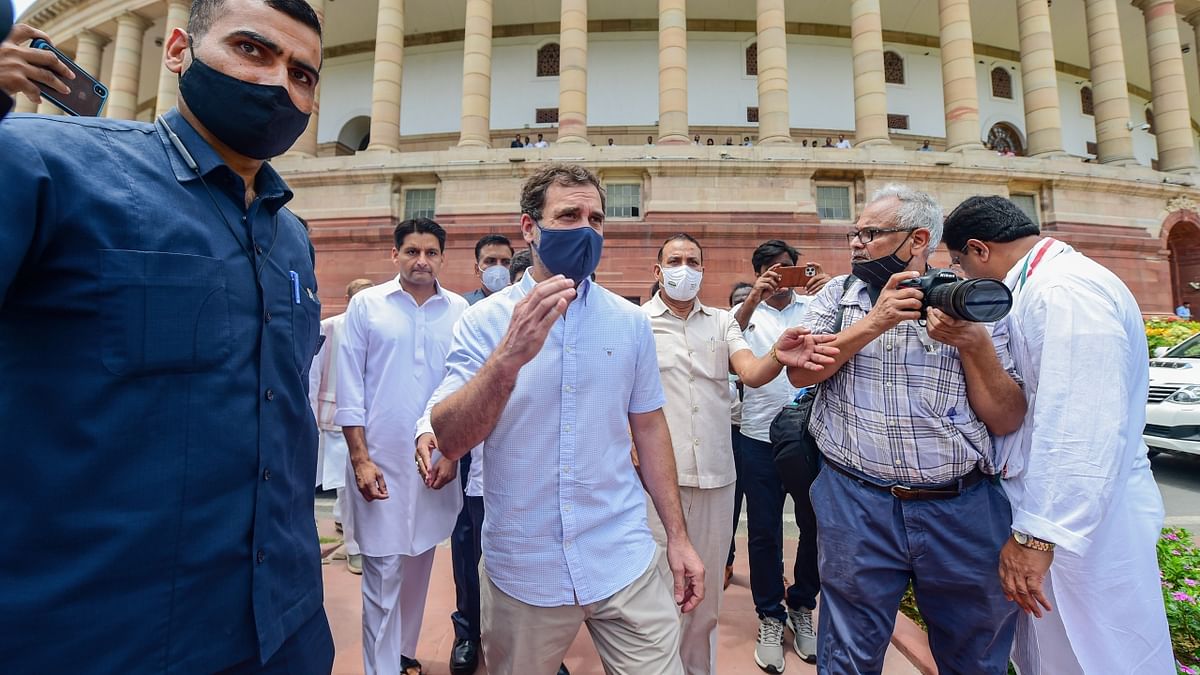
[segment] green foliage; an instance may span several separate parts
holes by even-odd
[[[1178,528],[1165,528],[1157,542],[1157,552],[1164,602],[1172,638],[1172,645],[1179,671],[1182,675],[1197,675],[1200,671],[1200,607],[1197,603],[1200,598],[1200,551],[1196,547],[1189,532]]]
[[[1150,356],[1154,355],[1154,350],[1159,347],[1172,347],[1182,342],[1194,334],[1200,332],[1200,322],[1179,320],[1173,317],[1154,317],[1145,321],[1147,339]]]

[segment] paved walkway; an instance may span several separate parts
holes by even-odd
[[[739,553],[732,585],[726,591],[721,615],[718,660],[718,675],[761,675],[762,671],[754,664],[753,655],[758,623],[748,585],[748,564],[744,554]],[[323,567],[326,610],[331,623],[337,652],[333,671],[334,675],[358,675],[362,674],[360,577],[349,573],[340,559]],[[450,564],[450,547],[444,543],[437,549],[423,627],[416,658],[423,663],[426,675],[447,675],[449,654],[454,638],[450,616],[454,609],[454,588]],[[565,661],[573,675],[603,675],[603,670],[586,630],[581,630],[571,647]],[[883,673],[887,675],[915,675],[919,672],[893,647],[889,647]],[[801,661],[788,645],[786,674],[816,673],[815,667]],[[332,520],[322,516],[318,524],[322,536],[334,536]],[[745,550],[744,536],[738,540],[739,552]],[[788,539],[790,550],[794,556],[795,539]],[[486,675],[486,667],[481,667],[476,675]],[[790,572],[792,561],[790,555],[786,566]]]

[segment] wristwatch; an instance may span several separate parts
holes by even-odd
[[[1043,551],[1053,551],[1055,547],[1054,543],[1035,538],[1025,533],[1013,529],[1012,533],[1014,540],[1020,545],[1034,550]]]

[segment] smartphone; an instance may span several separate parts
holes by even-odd
[[[816,276],[817,272],[817,267],[813,264],[807,264],[804,269],[804,275],[809,278]]]
[[[798,288],[803,288],[807,282],[807,278],[805,274],[805,268],[797,266],[780,267],[773,270],[780,275],[779,287]]]
[[[31,47],[53,52],[76,76],[74,80],[65,80],[65,84],[71,89],[70,95],[65,95],[39,83],[41,95],[68,114],[75,116],[98,116],[106,101],[109,93],[106,87],[43,38],[32,40]]]

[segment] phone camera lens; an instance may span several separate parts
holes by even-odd
[[[95,85],[94,89],[95,95],[102,97],[106,96],[106,91],[104,87],[100,85]]]

